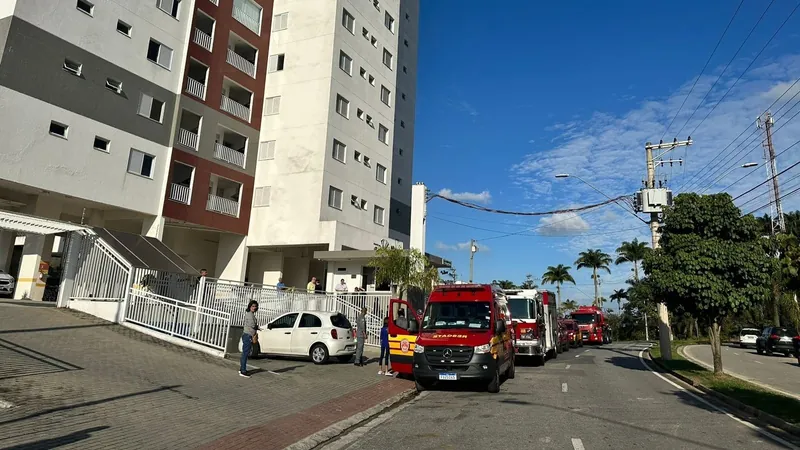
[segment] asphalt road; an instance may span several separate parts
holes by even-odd
[[[728,374],[759,383],[793,396],[800,398],[800,369],[796,358],[791,358],[777,353],[772,356],[758,355],[755,349],[745,349],[722,345],[722,356],[723,370]],[[712,368],[713,363],[710,345],[691,345],[683,349],[686,356]]]
[[[499,395],[454,388],[424,392],[414,400],[381,416],[324,447],[323,450],[400,449],[427,450],[509,448],[569,449],[580,450],[635,448],[658,449],[763,449],[786,448],[757,431],[700,401],[646,369],[638,357],[643,345],[621,343],[602,347],[574,349],[541,367],[518,367],[516,379],[504,382]]]

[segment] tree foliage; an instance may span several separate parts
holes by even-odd
[[[523,289],[535,289],[538,287],[533,278],[533,274],[526,274],[526,277],[524,281],[520,284],[520,288]]]
[[[618,311],[621,311],[621,301],[628,298],[627,291],[624,289],[616,289],[610,296],[611,301],[616,301],[618,304]]]
[[[572,267],[561,264],[554,266],[548,266],[546,271],[542,277],[542,282],[545,283],[555,284],[557,288],[557,301],[556,310],[559,311],[559,306],[561,299],[561,287],[563,283],[569,282],[575,285],[575,281],[569,271]]]
[[[625,263],[632,263],[634,271],[634,280],[639,280],[639,267],[641,262],[651,249],[646,243],[638,241],[638,239],[634,239],[632,242],[624,241],[616,250],[618,256],[615,261],[615,265],[619,265]]]
[[[577,269],[587,268],[591,268],[593,273],[592,277],[594,284],[594,305],[602,307],[602,300],[600,299],[599,288],[599,280],[597,274],[598,270],[604,270],[609,273],[610,273],[609,265],[611,264],[612,260],[609,254],[606,253],[599,249],[590,249],[580,253],[578,258],[575,263]]]
[[[509,280],[493,280],[492,283],[498,286],[502,289],[513,289],[517,288],[516,284],[513,281]]]
[[[647,283],[657,298],[662,298],[672,311],[681,310],[709,325],[715,373],[722,371],[719,334],[721,321],[726,317],[743,311],[764,300],[767,295],[773,263],[767,252],[766,240],[760,238],[759,223],[751,216],[742,217],[728,194],[700,195],[690,193],[677,196],[672,207],[665,211],[660,247],[644,258],[644,269],[649,278]]]
[[[439,272],[430,262],[422,252],[414,248],[407,250],[390,247],[381,247],[376,250],[376,254],[367,265],[376,269],[375,274],[377,284],[387,283],[396,285],[398,297],[404,297],[410,288],[426,292],[430,291],[432,287],[440,282]]]

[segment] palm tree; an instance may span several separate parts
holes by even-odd
[[[589,249],[580,253],[578,258],[575,262],[577,269],[586,268],[591,268],[593,272],[593,279],[595,296],[594,305],[602,307],[602,303],[597,303],[600,301],[599,288],[599,280],[597,274],[598,270],[604,270],[610,274],[609,264],[612,262],[611,256],[599,249]]]
[[[639,264],[644,258],[647,253],[651,250],[646,243],[637,241],[639,240],[635,238],[632,242],[624,241],[616,250],[618,256],[615,261],[615,265],[630,262],[633,264],[634,272],[634,280],[639,281]]]
[[[627,298],[627,293],[625,289],[617,289],[610,295],[610,299],[617,302],[618,304],[618,312],[621,312],[621,302],[622,300]]]
[[[570,282],[575,285],[575,281],[569,272],[572,267],[560,264],[556,266],[549,266],[542,277],[542,283],[556,284],[557,288],[556,306],[556,310],[558,313],[561,294],[561,285],[566,282]]]
[[[497,285],[502,289],[515,289],[516,287],[515,283],[513,281],[507,280],[493,280],[492,284],[496,284]]]
[[[578,308],[578,305],[576,301],[568,299],[561,304],[562,311],[565,313],[569,311],[573,311]]]

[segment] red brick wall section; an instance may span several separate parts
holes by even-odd
[[[174,165],[174,161],[179,161],[195,168],[190,205],[187,205],[169,200],[169,183],[167,189],[167,198],[164,203],[163,216],[228,232],[246,235],[248,231],[254,185],[254,178],[243,173],[178,149],[173,149],[169,172],[167,180],[171,180]],[[206,206],[210,184],[210,177],[212,173],[243,184],[240,199],[240,209],[238,218],[206,210]]]
[[[216,20],[213,43],[213,52],[209,52],[204,48],[190,40],[188,47],[186,64],[188,69],[189,58],[194,58],[209,67],[209,73],[205,104],[212,108],[220,110],[223,77],[227,77],[254,93],[251,111],[251,122],[249,123],[223,111],[221,111],[259,131],[261,122],[267,65],[269,53],[269,44],[273,11],[273,0],[252,0],[263,7],[262,16],[261,32],[259,36],[232,17],[233,0],[222,0],[217,7],[208,0],[196,0],[196,7]],[[231,31],[258,49],[255,80],[226,62],[228,43]],[[199,13],[195,12],[192,25],[192,36],[196,18]],[[186,79],[184,79],[184,93],[186,86]]]

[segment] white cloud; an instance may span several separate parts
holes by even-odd
[[[461,101],[459,104],[462,110],[464,111],[471,116],[475,117],[479,115],[479,113],[475,107],[469,103],[465,101]]]
[[[439,191],[437,195],[455,200],[488,204],[491,200],[491,195],[489,191],[485,190],[479,193],[467,192],[454,193],[451,189],[444,188]]]
[[[453,244],[446,244],[438,240],[435,244],[436,249],[442,251],[470,251],[470,241]],[[477,241],[478,252],[485,252],[490,251],[490,247]]]
[[[587,232],[591,227],[587,221],[575,213],[566,213],[562,214],[557,214],[540,219],[539,226],[536,231],[542,235],[551,236],[559,236],[575,234],[581,234]]]

